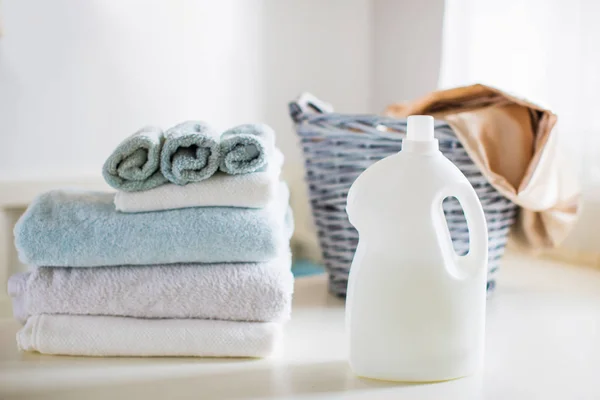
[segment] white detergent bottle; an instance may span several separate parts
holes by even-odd
[[[487,256],[487,227],[482,207],[472,186],[458,168],[439,151],[438,142],[434,137],[434,119],[430,116],[409,116],[407,136],[403,141],[402,151],[373,164],[356,179],[348,194],[347,211],[350,221],[359,232],[359,242],[350,271],[346,308],[346,326],[349,337],[349,359],[352,370],[359,376],[385,380],[416,382],[449,380],[473,374],[482,368],[484,349]],[[454,252],[441,201],[452,195],[458,199],[465,213],[470,235],[470,248],[468,255],[460,256]]]

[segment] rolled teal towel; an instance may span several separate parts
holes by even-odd
[[[116,189],[124,191],[139,191],[151,189],[167,182],[160,170],[160,156],[164,138],[162,130],[155,127],[145,127],[121,142],[105,162],[103,168],[103,177],[110,186]]]
[[[207,179],[215,173],[219,166],[220,152],[218,140],[220,135],[206,123],[199,121],[187,121],[167,130],[165,134],[165,143],[162,150],[160,167],[163,174],[170,182],[180,185],[185,185],[192,182],[197,182]]]
[[[253,172],[264,169],[272,156],[275,143],[275,133],[268,125],[262,124],[247,124],[232,128],[221,135],[221,155],[220,170],[229,174],[244,174]]]
[[[92,267],[97,266],[187,263],[244,262],[263,262],[271,260],[289,246],[293,223],[288,205],[289,191],[282,182],[277,198],[263,209],[247,209],[224,207],[189,208],[145,213],[122,213],[115,210],[114,194],[94,192],[66,191],[51,191],[36,198],[15,226],[15,242],[21,262],[33,266],[71,266]]]

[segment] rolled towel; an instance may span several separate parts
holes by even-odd
[[[288,247],[293,227],[293,222],[288,204],[289,193],[286,184],[280,183],[278,195],[271,204],[261,209],[248,209],[225,207],[188,208],[151,213],[121,213],[116,210],[114,204],[114,194],[106,193],[56,190],[46,193],[35,199],[17,223],[14,230],[16,247],[21,261],[31,266],[76,266],[80,267],[182,263],[263,262],[274,258]]]
[[[147,190],[161,185],[167,182],[160,170],[160,155],[164,140],[163,132],[157,127],[145,127],[121,142],[105,162],[103,168],[103,177],[110,186],[116,189],[129,192]]]
[[[275,149],[273,161],[269,163],[265,170],[249,174],[237,175],[231,175],[218,171],[209,179],[183,186],[168,184],[143,192],[117,192],[115,196],[115,206],[118,211],[127,212],[143,212],[191,207],[224,206],[254,208],[261,208],[272,202],[277,193],[283,160],[283,156],[279,150]]]
[[[137,266],[123,266],[88,268],[42,267],[31,272],[14,274],[8,281],[8,291],[13,300],[13,309],[15,317],[23,322],[31,315],[50,314],[125,316],[144,318],[195,318],[260,322],[285,321],[290,317],[293,277],[291,271],[291,255],[287,253],[271,261],[263,263],[195,264]]]
[[[220,153],[218,140],[220,134],[203,121],[187,121],[167,130],[165,134],[165,142],[161,154],[160,168],[164,176],[171,182],[178,185],[185,185],[191,182],[198,182],[206,179],[213,175],[219,167]]]
[[[224,321],[196,319],[142,319],[122,317],[62,315],[37,315],[29,318],[24,326],[17,334],[18,348],[25,351],[35,351],[45,354],[92,356],[198,356],[221,357],[264,357],[270,355],[276,347],[281,330],[281,324],[277,323]]]
[[[248,124],[235,127],[225,132],[221,136],[221,142],[220,144],[221,154],[220,170],[229,174],[245,174],[254,172],[264,168],[272,160],[275,143],[275,134],[270,126],[263,124]]]

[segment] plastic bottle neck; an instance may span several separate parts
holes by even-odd
[[[402,144],[402,152],[412,153],[419,154],[430,154],[434,153],[439,152],[439,143],[437,139],[430,140],[424,141],[420,141],[407,139],[403,139]]]

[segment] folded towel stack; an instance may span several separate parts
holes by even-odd
[[[10,277],[8,290],[13,300],[14,315],[25,325],[17,334],[17,345],[24,350],[53,354],[100,356],[202,356],[261,357],[269,355],[276,347],[282,324],[290,317],[293,286],[289,242],[293,229],[287,185],[279,181],[283,157],[274,144],[274,133],[266,125],[247,125],[235,128],[219,136],[206,123],[190,121],[164,132],[156,128],[145,128],[121,143],[105,163],[103,173],[107,182],[119,190],[116,194],[72,191],[54,191],[38,196],[15,226],[15,242],[21,260],[33,267],[29,271]]]

